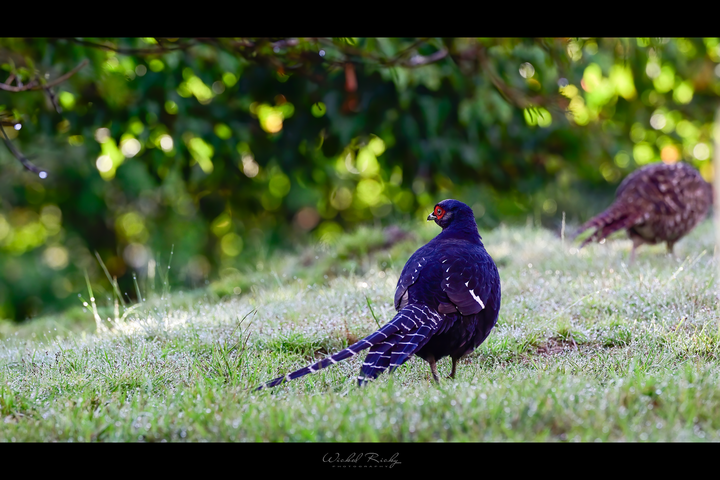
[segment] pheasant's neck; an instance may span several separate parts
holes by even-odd
[[[441,239],[459,239],[482,245],[481,238],[478,231],[477,224],[468,222],[464,224],[455,224],[444,229],[436,238]]]

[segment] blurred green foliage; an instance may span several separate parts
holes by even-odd
[[[25,169],[8,149],[0,149],[0,318],[22,319],[77,302],[77,294],[85,290],[84,269],[95,282],[105,277],[92,252],[97,251],[127,297],[135,300],[134,272],[144,293],[164,279],[171,247],[175,245],[170,280],[194,288],[212,279],[237,278],[280,246],[294,245],[310,234],[326,245],[335,243],[346,228],[368,222],[421,221],[439,199],[454,197],[472,205],[482,229],[515,220],[555,225],[566,211],[569,220],[583,220],[603,206],[621,179],[638,166],[657,161],[689,161],[711,179],[712,123],[720,87],[720,43],[719,39],[473,39],[347,38],[325,39],[2,39],[0,46],[0,102],[0,124],[13,145],[49,175],[45,179]],[[86,61],[88,65],[58,84],[44,89]]]

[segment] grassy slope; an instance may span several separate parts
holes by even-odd
[[[368,229],[342,239],[339,246],[326,252],[319,248],[269,261],[261,269],[212,287],[217,294],[229,291],[243,283],[243,295],[186,294],[142,305],[115,331],[95,334],[91,316],[40,320],[20,327],[1,327],[0,340],[0,441],[181,440],[302,441],[661,440],[720,440],[720,355],[712,226],[709,220],[676,246],[676,258],[665,257],[663,246],[641,248],[635,266],[626,266],[630,242],[621,237],[579,251],[550,232],[525,228],[499,228],[484,235],[485,244],[499,266],[503,283],[503,304],[498,325],[487,341],[458,367],[458,378],[432,385],[427,364],[414,357],[393,375],[386,375],[362,390],[352,383],[363,356],[268,391],[252,394],[249,388],[341,348],[378,328],[366,305],[368,297],[382,323],[393,317],[392,295],[400,269],[411,252],[438,231],[432,224],[416,228],[417,237],[384,250],[377,230]],[[449,373],[449,359],[440,362],[440,373]],[[371,244],[369,253],[359,246]]]

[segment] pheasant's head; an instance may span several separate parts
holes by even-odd
[[[470,228],[477,231],[477,225],[475,221],[474,214],[471,208],[465,204],[457,200],[451,199],[447,199],[442,201],[435,205],[433,212],[427,218],[428,221],[434,220],[444,230],[449,227],[464,229]]]

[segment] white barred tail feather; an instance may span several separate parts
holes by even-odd
[[[257,387],[255,391],[276,386],[280,384],[315,372],[353,356],[366,349],[371,348],[362,367],[358,382],[361,386],[367,379],[373,379],[389,367],[391,371],[401,365],[413,354],[425,345],[432,335],[442,324],[443,316],[424,305],[413,305],[404,306],[391,321],[375,332],[343,350],[314,364],[287,374]]]
[[[367,379],[374,379],[386,369],[392,372],[427,343],[433,333],[438,329],[439,323],[436,318],[430,317],[421,320],[415,311],[414,318],[421,321],[420,327],[403,335],[395,334],[393,338],[374,346],[369,353],[362,367],[358,382],[361,386]],[[420,310],[413,305],[415,309]]]
[[[391,356],[390,350],[397,345],[397,343],[402,336],[396,334],[370,348],[368,353],[361,369],[361,373],[358,377],[358,383],[362,384],[368,379],[374,379],[389,367]]]

